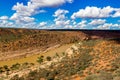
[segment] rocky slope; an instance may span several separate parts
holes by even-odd
[[[116,38],[120,38],[120,31],[102,31],[96,30],[98,31],[93,30],[89,31],[90,30],[80,30],[82,31],[78,30],[39,30],[23,29],[14,29],[4,28],[0,28],[0,56],[3,57],[7,55],[8,56],[12,54],[23,54],[21,53],[17,53],[20,52],[27,52],[29,50],[32,52],[35,50],[31,51],[33,48],[37,49],[41,51],[43,51],[52,46],[59,45],[57,44],[61,45],[64,44],[77,42],[83,40],[97,39],[112,38],[110,39]],[[27,54],[25,54],[21,56],[23,56],[23,57]],[[34,53],[29,53],[30,55]]]
[[[62,80],[120,80],[120,52],[119,47],[120,49],[120,44],[117,42],[113,40],[89,40],[87,41],[80,41],[80,42],[75,44],[65,51],[65,53],[63,56],[59,56],[59,55],[51,60],[52,61],[43,62],[42,64],[38,65],[39,67],[39,69],[34,70],[29,72],[29,73],[24,75],[20,77],[16,75],[10,79],[13,80],[19,79],[26,80],[32,80],[30,79],[37,80],[59,80],[57,79]],[[43,65],[47,65],[46,67]]]
[[[78,29],[78,31],[72,30],[73,31],[68,30],[67,32],[67,30],[63,31],[57,30],[58,31],[54,30],[53,31],[51,30],[36,30],[20,29],[11,29],[1,28],[0,31],[0,50],[1,52],[14,51],[18,50],[25,49],[32,47],[40,47],[42,49],[46,49],[48,47],[58,44],[63,44],[76,42],[82,40],[94,39],[105,38],[120,38],[120,31],[102,31],[96,30],[98,31],[93,30],[89,31],[90,30],[83,30],[79,31]]]

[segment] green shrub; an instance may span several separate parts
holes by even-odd
[[[113,78],[112,74],[105,72],[101,72],[101,73],[97,75],[95,74],[90,75],[85,78],[85,80],[113,80]]]
[[[42,63],[44,59],[43,60],[44,56],[40,56],[40,58],[39,56],[37,61],[40,65]]]
[[[19,75],[17,74],[13,76],[10,80],[20,80],[19,77]]]
[[[84,79],[87,80],[100,80],[97,75],[93,74],[88,76]]]
[[[0,73],[3,73],[4,72],[3,67],[0,67]]]
[[[11,66],[11,68],[12,70],[16,70],[20,68],[21,65],[18,63],[14,64]]]
[[[47,61],[51,61],[52,58],[49,56],[47,56],[46,59]]]
[[[6,65],[5,65],[2,67],[6,70],[4,71],[10,71],[9,67]]]

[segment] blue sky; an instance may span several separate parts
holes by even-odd
[[[0,0],[0,27],[6,27],[25,28],[44,29],[112,29],[119,30],[120,28],[120,4],[119,6],[120,0],[10,0],[6,1],[4,0]]]

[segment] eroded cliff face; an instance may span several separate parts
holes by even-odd
[[[65,31],[51,31],[39,30],[35,30],[19,29],[0,29],[0,51],[4,52],[13,51],[24,49],[26,49],[32,47],[34,48],[35,46],[35,48],[40,47],[41,49],[45,49],[51,46],[53,46],[57,44],[64,44],[76,42],[80,40],[82,40],[86,39],[86,37],[87,35],[81,32],[73,31],[75,32]]]
[[[108,39],[120,38],[120,31],[98,31],[92,30],[94,31],[90,31],[86,30],[88,31],[83,30],[79,31],[61,31],[57,30],[59,31],[43,30],[38,30],[22,29],[13,29],[1,28],[0,31],[0,56],[2,57],[12,55],[16,55],[16,54],[23,57],[27,55],[28,54],[24,52],[28,52],[30,56],[31,55],[32,55],[31,51],[33,52],[34,50],[32,49],[40,50],[38,51],[42,51],[46,50],[46,49],[56,45],[61,45],[66,44],[73,43],[81,41],[93,40],[98,39]],[[25,53],[24,54],[24,55],[21,54]],[[27,51],[29,50],[30,52]],[[114,39],[116,40],[118,39]],[[119,40],[118,41],[119,43]]]
[[[109,38],[113,39],[111,38],[120,38],[120,31],[94,31],[96,30],[91,31],[87,31],[83,30],[79,31],[55,31],[43,30],[39,30],[17,29],[8,29],[2,28],[4,29],[0,29],[0,51],[4,52],[9,51],[13,51],[22,49],[26,49],[30,47],[36,47],[34,48],[39,47],[44,48],[58,44],[63,44],[77,42],[81,40],[99,39]]]
[[[112,80],[119,80],[120,78],[119,72],[120,68],[119,64],[120,62],[120,52],[119,47],[120,49],[120,44],[114,40],[107,40],[97,39],[99,40],[95,40],[79,41],[79,42],[74,44],[63,53],[65,54],[61,56],[57,55],[58,56],[51,59],[53,60],[45,62],[42,63],[44,64],[39,65],[40,71],[39,69],[31,71],[30,73],[27,73],[26,75],[20,76],[22,77],[26,80],[29,80],[33,78],[36,79],[46,79],[51,78],[49,79],[54,79],[77,80]],[[36,72],[34,76],[31,75],[31,72]],[[50,76],[44,74],[48,73]],[[44,66],[47,65],[46,67]],[[24,71],[23,72],[24,74]]]

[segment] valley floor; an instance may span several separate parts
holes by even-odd
[[[41,52],[39,49],[34,49],[31,51],[28,51],[26,52],[26,50],[24,51],[17,51],[17,53],[20,53],[17,55],[15,53],[15,57],[14,55],[9,56],[9,54],[7,58],[7,56],[3,57],[3,60],[1,57],[0,65],[1,67],[5,65],[11,66],[12,65],[18,63],[22,63],[20,64],[27,62],[36,64],[37,62],[36,61],[38,57],[42,55],[42,56],[46,57],[49,56],[53,57],[57,52],[60,56],[66,49],[68,49],[72,44],[73,46],[72,42],[71,44],[57,45],[49,48],[44,51]],[[31,52],[33,53],[32,54],[25,56],[26,53],[27,53],[31,53]],[[21,58],[19,54],[23,54],[23,56],[21,56]],[[17,58],[16,56],[17,56],[19,57]]]

